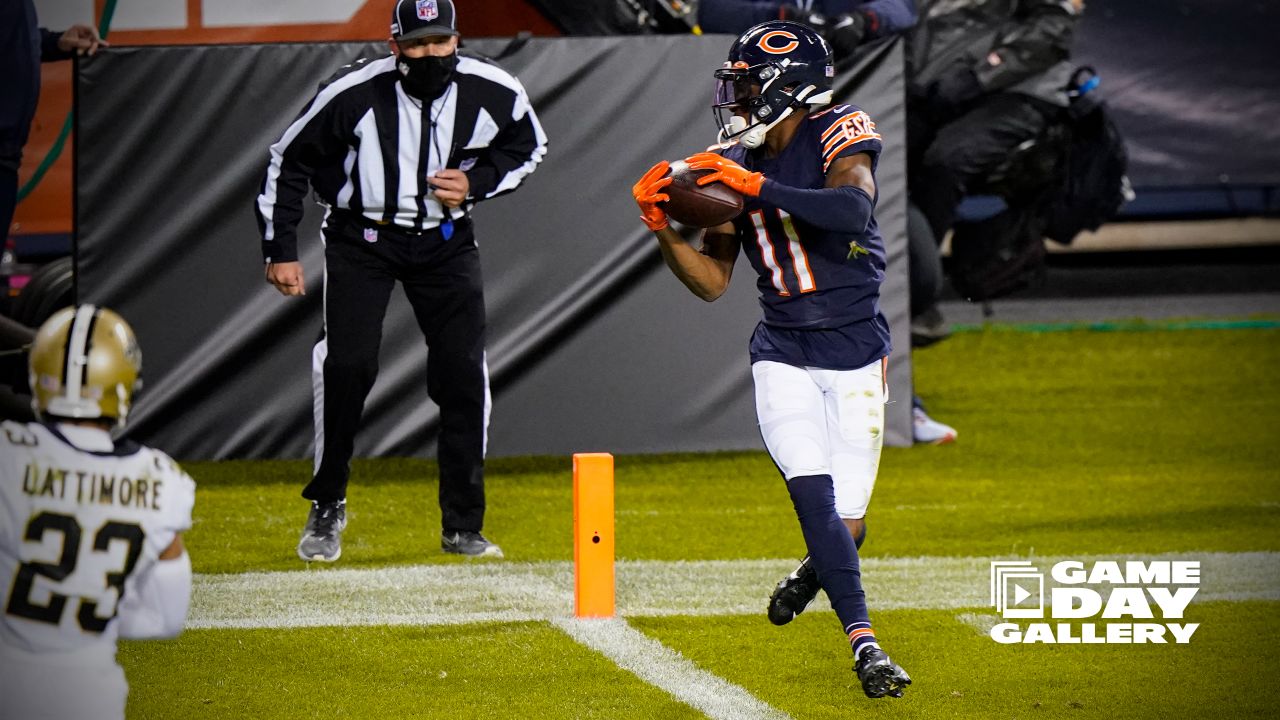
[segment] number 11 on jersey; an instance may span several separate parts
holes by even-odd
[[[778,223],[782,229],[791,267],[797,279],[801,294],[815,291],[816,286],[804,248],[801,244],[790,215],[784,211],[774,208]],[[779,263],[774,240],[771,236],[764,217],[764,209],[751,210],[750,215],[756,235],[756,241],[761,253],[762,261],[771,273],[771,282],[780,295],[785,297],[792,295],[785,283],[785,267]]]

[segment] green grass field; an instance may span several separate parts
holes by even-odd
[[[657,647],[681,658],[673,679],[648,674],[574,636],[563,617],[571,606],[571,492],[569,458],[497,459],[489,463],[487,533],[507,550],[505,562],[467,562],[440,554],[433,462],[402,459],[357,461],[342,560],[334,567],[305,567],[293,552],[306,507],[298,495],[310,462],[189,463],[200,486],[189,545],[198,576],[190,630],[173,642],[123,643],[120,657],[131,680],[131,718],[614,718],[899,716],[917,718],[1273,717],[1280,713],[1280,601],[1280,451],[1280,331],[1274,328],[1032,332],[999,326],[964,334],[916,355],[917,383],[933,414],[961,429],[956,446],[886,450],[870,514],[864,576],[878,637],[916,681],[903,700],[867,700],[857,687],[847,646],[823,598],[788,627],[774,628],[761,612],[772,584],[804,550],[782,481],[763,452],[617,458],[618,604],[627,624],[609,627],[631,647]],[[1206,598],[1186,612],[1201,628],[1188,645],[999,645],[982,633],[987,578],[978,558],[1161,555],[1205,556]],[[708,693],[740,692],[756,705],[681,702],[665,683],[690,684],[697,676],[712,684]],[[1232,565],[1208,597],[1215,561]]]

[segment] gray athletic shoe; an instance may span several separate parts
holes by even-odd
[[[320,504],[313,502],[297,551],[300,558],[305,561],[332,562],[338,560],[341,554],[341,533],[346,526],[345,500]]]
[[[500,547],[486,539],[481,533],[470,531],[444,531],[442,535],[442,549],[448,553],[459,554],[474,557],[488,557],[503,558],[503,553]]]

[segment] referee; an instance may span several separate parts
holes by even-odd
[[[513,191],[546,155],[546,138],[520,81],[494,64],[459,52],[456,14],[452,0],[397,0],[392,14],[390,56],[346,65],[325,84],[270,151],[270,160],[256,205],[268,281],[286,296],[305,294],[296,233],[309,183],[325,206],[325,283],[323,333],[311,356],[315,404],[315,473],[302,495],[313,503],[297,551],[302,560],[333,562],[340,557],[350,460],[364,402],[376,379],[382,324],[393,285],[400,280],[428,346],[427,392],[440,407],[441,425],[438,448],[444,551],[471,556],[501,556],[501,549],[481,534],[485,508],[483,470],[490,402],[484,342],[485,318],[480,263],[470,215],[474,203]]]

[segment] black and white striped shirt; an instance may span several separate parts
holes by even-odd
[[[302,216],[308,182],[327,206],[356,213],[377,224],[392,223],[407,230],[420,231],[438,226],[447,213],[456,218],[469,211],[474,203],[514,190],[545,156],[547,140],[520,81],[495,64],[460,53],[454,78],[445,94],[428,104],[404,93],[393,56],[358,62],[344,68],[328,81],[270,151],[270,160],[256,207],[267,262],[289,262],[297,259],[296,227]],[[470,186],[467,202],[451,211],[436,200],[425,179],[445,167],[464,170]]]

